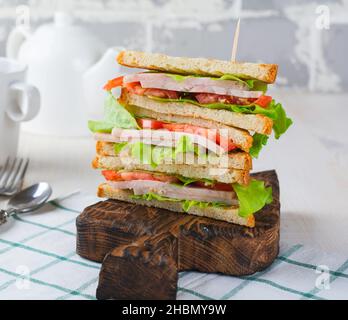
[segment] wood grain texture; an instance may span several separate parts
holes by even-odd
[[[87,207],[77,219],[77,253],[85,258],[103,263],[100,274],[97,295],[97,299],[175,299],[176,294],[177,272],[185,270],[195,270],[203,272],[217,272],[229,275],[248,275],[264,269],[272,263],[279,251],[279,215],[280,211],[278,178],[275,171],[266,171],[252,175],[256,178],[264,180],[266,184],[273,187],[273,202],[265,207],[255,215],[256,221],[256,228],[250,228],[211,219],[170,212],[163,209],[149,208],[114,200],[106,200]]]
[[[177,237],[169,232],[165,232],[152,236],[144,236],[139,238],[130,244],[117,247],[107,254],[104,260],[100,274],[98,287],[96,295],[98,299],[135,299],[139,300],[152,299],[174,299],[176,295],[177,279],[178,272],[177,267]]]
[[[169,230],[177,231],[180,224],[192,220],[194,216],[190,216],[172,212],[162,209],[145,207],[114,200],[105,200],[97,203],[86,208],[82,214],[78,216],[76,223],[77,227],[77,253],[84,258],[98,262],[102,262],[106,254],[114,248],[131,242],[144,235],[150,236],[166,232]]]

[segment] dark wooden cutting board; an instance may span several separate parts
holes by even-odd
[[[114,200],[102,201],[86,208],[77,219],[77,252],[80,256],[95,261],[102,262],[97,293],[97,299],[176,299],[177,276],[179,271],[192,270],[238,276],[251,274],[264,269],[271,264],[278,254],[279,246],[279,233],[280,213],[279,190],[278,178],[275,171],[266,171],[254,174],[255,178],[264,180],[266,184],[273,187],[273,202],[265,207],[255,215],[256,223],[256,228],[244,227],[221,221],[154,208],[150,208]]]

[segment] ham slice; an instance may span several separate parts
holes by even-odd
[[[193,143],[216,154],[222,155],[227,152],[220,146],[211,140],[199,135],[189,133],[168,131],[169,130],[155,130],[145,129],[141,130],[131,129],[124,129],[114,128],[111,134],[97,133],[94,134],[95,139],[99,141],[116,142],[135,142],[139,141],[148,144],[170,147],[175,147],[183,136],[189,137]]]
[[[181,92],[202,93],[209,93],[233,96],[243,98],[259,98],[263,93],[262,91],[250,91],[247,85],[244,84],[237,81],[229,80],[216,80],[206,77],[188,77],[181,81],[177,81],[175,80],[167,74],[163,73],[138,73],[124,76],[123,81],[125,84],[135,82],[140,82],[142,88],[151,88],[169,90]]]
[[[154,193],[163,196],[183,200],[191,200],[209,202],[221,202],[228,205],[238,205],[238,201],[236,195],[233,191],[223,191],[213,190],[205,188],[193,187],[183,187],[168,183],[159,181],[141,180],[134,180],[130,181],[110,181],[106,182],[113,188],[118,189],[132,189],[135,195],[140,195],[148,193]]]

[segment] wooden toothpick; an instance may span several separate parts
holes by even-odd
[[[231,61],[234,62],[236,61],[236,56],[238,44],[239,37],[240,23],[240,19],[239,17],[236,27],[236,31],[235,29],[233,44],[231,56]]]

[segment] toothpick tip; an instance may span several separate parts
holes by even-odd
[[[236,60],[236,56],[238,44],[239,37],[240,23],[240,18],[238,18],[238,19],[234,35],[234,37],[232,49],[231,58],[231,62],[235,62]]]

